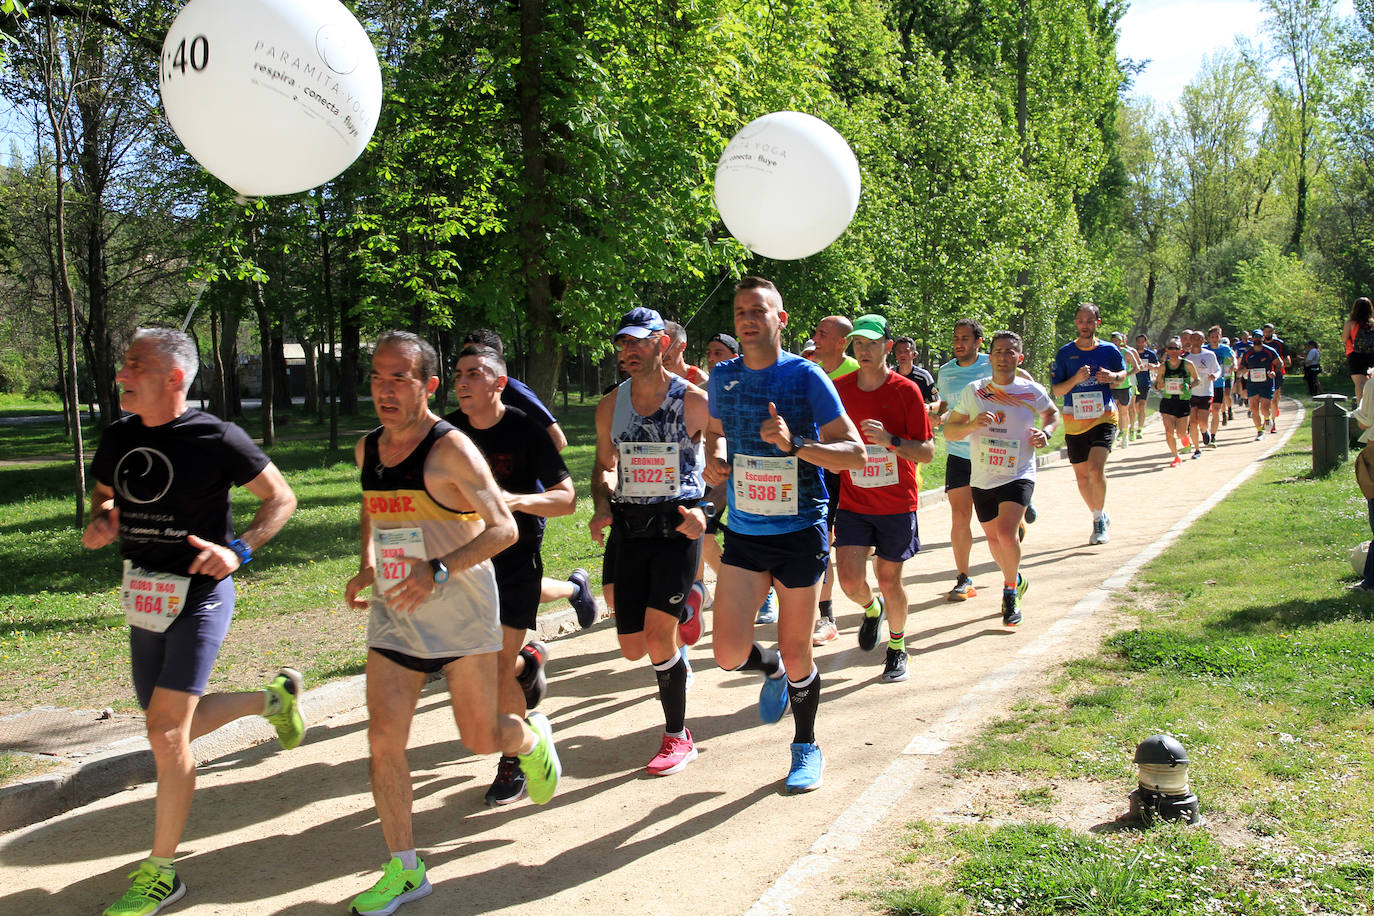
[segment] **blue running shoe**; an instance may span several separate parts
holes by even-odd
[[[759,714],[762,722],[766,724],[773,724],[779,721],[787,710],[790,701],[789,697],[787,677],[784,670],[777,678],[765,677],[759,700]]]
[[[597,605],[589,586],[589,573],[584,569],[577,567],[569,577],[569,581],[575,586],[575,592],[569,600],[576,613],[580,628],[586,628],[592,626],[596,621],[598,613]]]
[[[770,588],[763,604],[759,610],[756,619],[756,624],[770,624],[776,622],[777,618],[777,612],[774,599],[774,591]]]
[[[791,766],[786,782],[787,790],[791,793],[800,793],[813,791],[821,786],[824,766],[824,758],[818,745],[814,743],[805,744],[795,743],[790,745],[792,760]]]

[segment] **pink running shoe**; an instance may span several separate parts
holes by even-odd
[[[689,763],[696,759],[698,755],[689,730],[685,730],[684,737],[679,738],[664,734],[660,749],[657,754],[647,765],[647,769],[650,774],[660,776],[672,775],[682,771]]]
[[[687,616],[685,620],[680,621],[678,629],[682,642],[687,645],[695,645],[701,637],[703,631],[702,612],[706,591],[704,583],[698,580],[693,585],[684,603],[684,612]]]

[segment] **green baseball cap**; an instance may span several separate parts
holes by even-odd
[[[890,334],[887,319],[881,315],[869,314],[860,317],[853,322],[853,329],[846,337],[862,337],[872,340],[890,339]]]

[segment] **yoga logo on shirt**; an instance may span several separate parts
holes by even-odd
[[[174,477],[172,466],[166,455],[156,449],[140,447],[127,452],[119,461],[114,473],[114,485],[122,499],[135,504],[144,505],[156,502],[168,492]]]

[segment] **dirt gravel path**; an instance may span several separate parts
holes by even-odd
[[[842,639],[816,652],[824,686],[816,736],[826,755],[825,786],[803,797],[781,794],[791,736],[790,718],[766,727],[756,717],[759,678],[720,671],[711,660],[709,633],[691,653],[696,675],[687,715],[701,757],[678,776],[653,779],[642,768],[657,748],[662,720],[650,669],[620,659],[611,622],[554,643],[546,711],[553,722],[565,777],[553,802],[488,811],[482,803],[496,759],[472,757],[457,740],[446,694],[432,685],[422,698],[411,742],[416,835],[436,889],[432,896],[402,908],[403,914],[518,913],[538,904],[561,914],[865,912],[863,902],[845,898],[843,876],[856,873],[902,821],[931,815],[925,804],[950,748],[1016,699],[1039,689],[1057,662],[1094,651],[1111,615],[1098,612],[1131,571],[1102,584],[1279,441],[1253,442],[1253,429],[1239,417],[1220,434],[1221,447],[1171,470],[1159,425],[1108,463],[1111,543],[1089,548],[1090,522],[1066,462],[1041,470],[1035,500],[1040,517],[1027,536],[1025,622],[1013,631],[1000,626],[998,575],[980,535],[972,553],[979,598],[957,605],[944,600],[953,578],[945,504],[921,512],[924,551],[909,564],[911,680],[898,686],[879,683],[883,654],[856,648],[857,608],[836,594]],[[289,753],[268,744],[201,768],[193,815],[177,863],[189,893],[169,914],[337,913],[376,877],[386,852],[368,791],[365,712],[356,710],[313,725],[305,745]],[[0,838],[0,914],[95,913],[118,895],[151,837],[152,786],[141,787]],[[1290,401],[1281,419],[1284,430],[1302,420],[1300,408]],[[759,627],[758,638],[772,640],[774,627]]]

